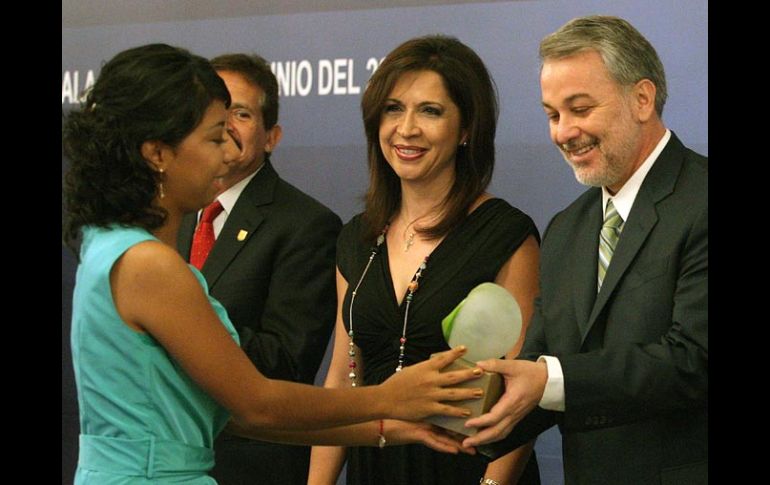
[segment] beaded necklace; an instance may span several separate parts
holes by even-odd
[[[357,386],[357,378],[355,356],[356,356],[354,340],[353,311],[353,304],[363,280],[367,273],[385,238],[389,225],[386,225],[377,239],[376,244],[372,249],[367,263],[351,295],[351,301],[349,307],[349,349],[348,353],[350,358],[349,367],[350,371],[349,376],[352,388]],[[427,266],[428,256],[426,256],[409,283],[405,299],[406,303],[403,322],[402,334],[399,340],[400,344],[399,351],[398,364],[395,371],[400,372],[404,366],[406,337],[409,309],[415,293],[419,287],[419,280]]]

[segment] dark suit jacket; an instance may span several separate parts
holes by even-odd
[[[202,270],[213,296],[223,304],[241,338],[241,346],[260,371],[268,377],[307,383],[312,383],[325,352],[336,317],[335,253],[337,236],[341,228],[340,218],[320,203],[280,178],[270,163],[266,163],[245,188],[228,217]],[[255,467],[260,471],[259,480],[265,483],[288,483],[293,473],[307,473],[307,448],[272,445],[223,435],[215,445],[217,466],[212,474],[224,485],[231,483],[253,483]],[[181,255],[188,259],[197,216],[193,214],[184,219],[178,243]],[[300,454],[301,462],[283,461],[286,454]],[[223,478],[220,472],[244,477],[242,482]],[[270,482],[268,471],[274,471],[281,480]],[[240,231],[246,231],[246,237],[239,241]]]
[[[521,356],[533,360],[544,354],[559,357],[564,373],[565,413],[547,412],[538,407],[523,420],[506,439],[483,449],[483,453],[497,457],[556,423],[562,432],[566,484],[678,484],[707,483],[708,432],[708,176],[707,159],[684,147],[674,134],[647,175],[628,216],[600,292],[596,293],[598,236],[602,224],[601,189],[591,188],[551,221],[543,239],[541,261],[541,292]]]

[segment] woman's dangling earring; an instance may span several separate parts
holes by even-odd
[[[164,174],[164,171],[161,167],[161,169],[159,169],[160,178],[159,185],[159,196],[162,200],[165,196],[165,193],[162,179]]]

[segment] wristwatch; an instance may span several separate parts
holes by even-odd
[[[499,482],[495,480],[490,478],[486,478],[482,477],[479,482],[480,485],[500,485],[500,483]]]

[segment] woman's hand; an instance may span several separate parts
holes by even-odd
[[[472,455],[475,455],[476,451],[474,447],[462,447],[462,441],[466,436],[439,427],[428,423],[418,422],[419,423],[396,420],[384,420],[383,435],[386,437],[388,445],[397,445],[417,443],[422,444],[436,451],[441,452],[455,454],[460,452]]]
[[[483,389],[476,387],[451,387],[482,375],[483,371],[479,368],[440,372],[445,367],[467,352],[463,345],[457,348],[437,354],[427,360],[405,368],[392,376],[380,385],[385,392],[385,397],[389,402],[387,414],[395,418],[411,421],[418,421],[432,415],[441,415],[453,417],[470,417],[470,410],[448,404],[447,401],[460,401],[482,397]]]

